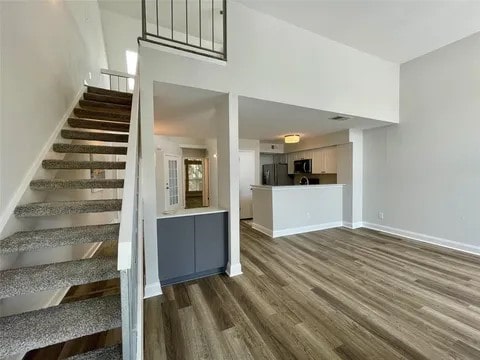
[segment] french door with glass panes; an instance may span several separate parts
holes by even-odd
[[[180,170],[180,157],[168,155],[165,155],[165,180],[166,184],[165,189],[165,209],[168,211],[174,210],[179,208],[180,202],[179,178]]]

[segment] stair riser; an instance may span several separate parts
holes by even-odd
[[[64,181],[55,180],[51,181],[31,181],[30,186],[31,190],[42,191],[69,190],[92,189],[123,188],[124,184],[124,180],[95,180],[81,181],[83,180],[75,181],[76,180],[68,181]]]
[[[115,104],[97,101],[85,100],[81,99],[79,102],[80,107],[87,109],[110,111],[126,114],[130,114],[131,112],[131,106],[129,105]]]
[[[65,215],[74,214],[95,213],[115,211],[121,211],[121,200],[116,200],[104,204],[100,202],[96,203],[95,202],[79,205],[50,206],[43,204],[31,204],[24,206],[20,206],[15,209],[15,215],[18,217],[27,217],[50,216]]]
[[[130,99],[119,97],[114,97],[91,93],[84,93],[83,97],[84,97],[85,100],[100,102],[108,104],[119,105],[131,106],[132,101]]]
[[[100,94],[110,96],[120,97],[130,99],[131,99],[133,94],[120,91],[112,90],[101,88],[90,86],[87,87],[87,92],[90,93]]]
[[[81,119],[71,118],[68,120],[68,124],[72,127],[77,128],[81,128],[101,130],[121,132],[129,132],[129,124],[118,123],[114,122],[98,121]]]
[[[87,169],[125,169],[126,163],[124,162],[113,162],[91,161],[73,161],[51,160],[44,160],[42,163],[42,167],[45,169],[62,169],[66,170]]]
[[[58,143],[53,145],[53,151],[60,153],[77,153],[100,154],[107,154],[126,155],[127,151],[127,147],[102,146],[88,145],[82,145],[60,144]]]
[[[82,118],[102,120],[106,120],[111,121],[127,123],[130,122],[130,115],[116,114],[101,112],[97,111],[93,111],[77,108],[74,109],[74,114],[79,117]]]
[[[128,141],[128,135],[120,134],[100,133],[90,132],[86,132],[70,130],[62,130],[61,133],[62,137],[66,139],[86,140],[93,141],[119,142],[125,143],[129,142]]]

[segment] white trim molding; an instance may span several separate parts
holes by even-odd
[[[231,277],[237,276],[243,274],[241,265],[240,263],[234,264],[230,264],[232,263],[228,262],[226,270],[227,276],[228,274],[230,278]]]
[[[285,236],[298,234],[329,229],[334,228],[341,227],[345,224],[341,221],[333,222],[321,224],[311,225],[293,228],[290,228],[278,230],[272,230],[258,224],[253,223],[252,228],[258,231],[263,233],[268,236],[274,238]]]
[[[351,229],[357,229],[363,227],[364,227],[364,223],[362,222],[350,223],[352,222],[346,222],[344,221],[342,225],[344,227]]]
[[[374,230],[380,231],[389,234],[406,238],[413,240],[422,242],[443,247],[460,251],[476,255],[480,255],[480,246],[476,246],[462,243],[455,241],[437,237],[401,229],[386,226],[372,223],[363,223],[363,227]]]
[[[154,283],[145,285],[144,292],[144,299],[150,298],[153,297],[160,295],[164,294],[163,293],[160,282],[159,281]]]

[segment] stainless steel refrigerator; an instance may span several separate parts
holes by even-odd
[[[268,164],[263,166],[263,174],[262,181],[263,185],[279,186],[284,185],[293,185],[293,180],[288,174],[288,168],[287,164]]]

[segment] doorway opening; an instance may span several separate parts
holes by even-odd
[[[184,207],[188,209],[204,207],[209,207],[209,174],[208,157],[203,157],[194,158],[190,157],[184,157]]]

